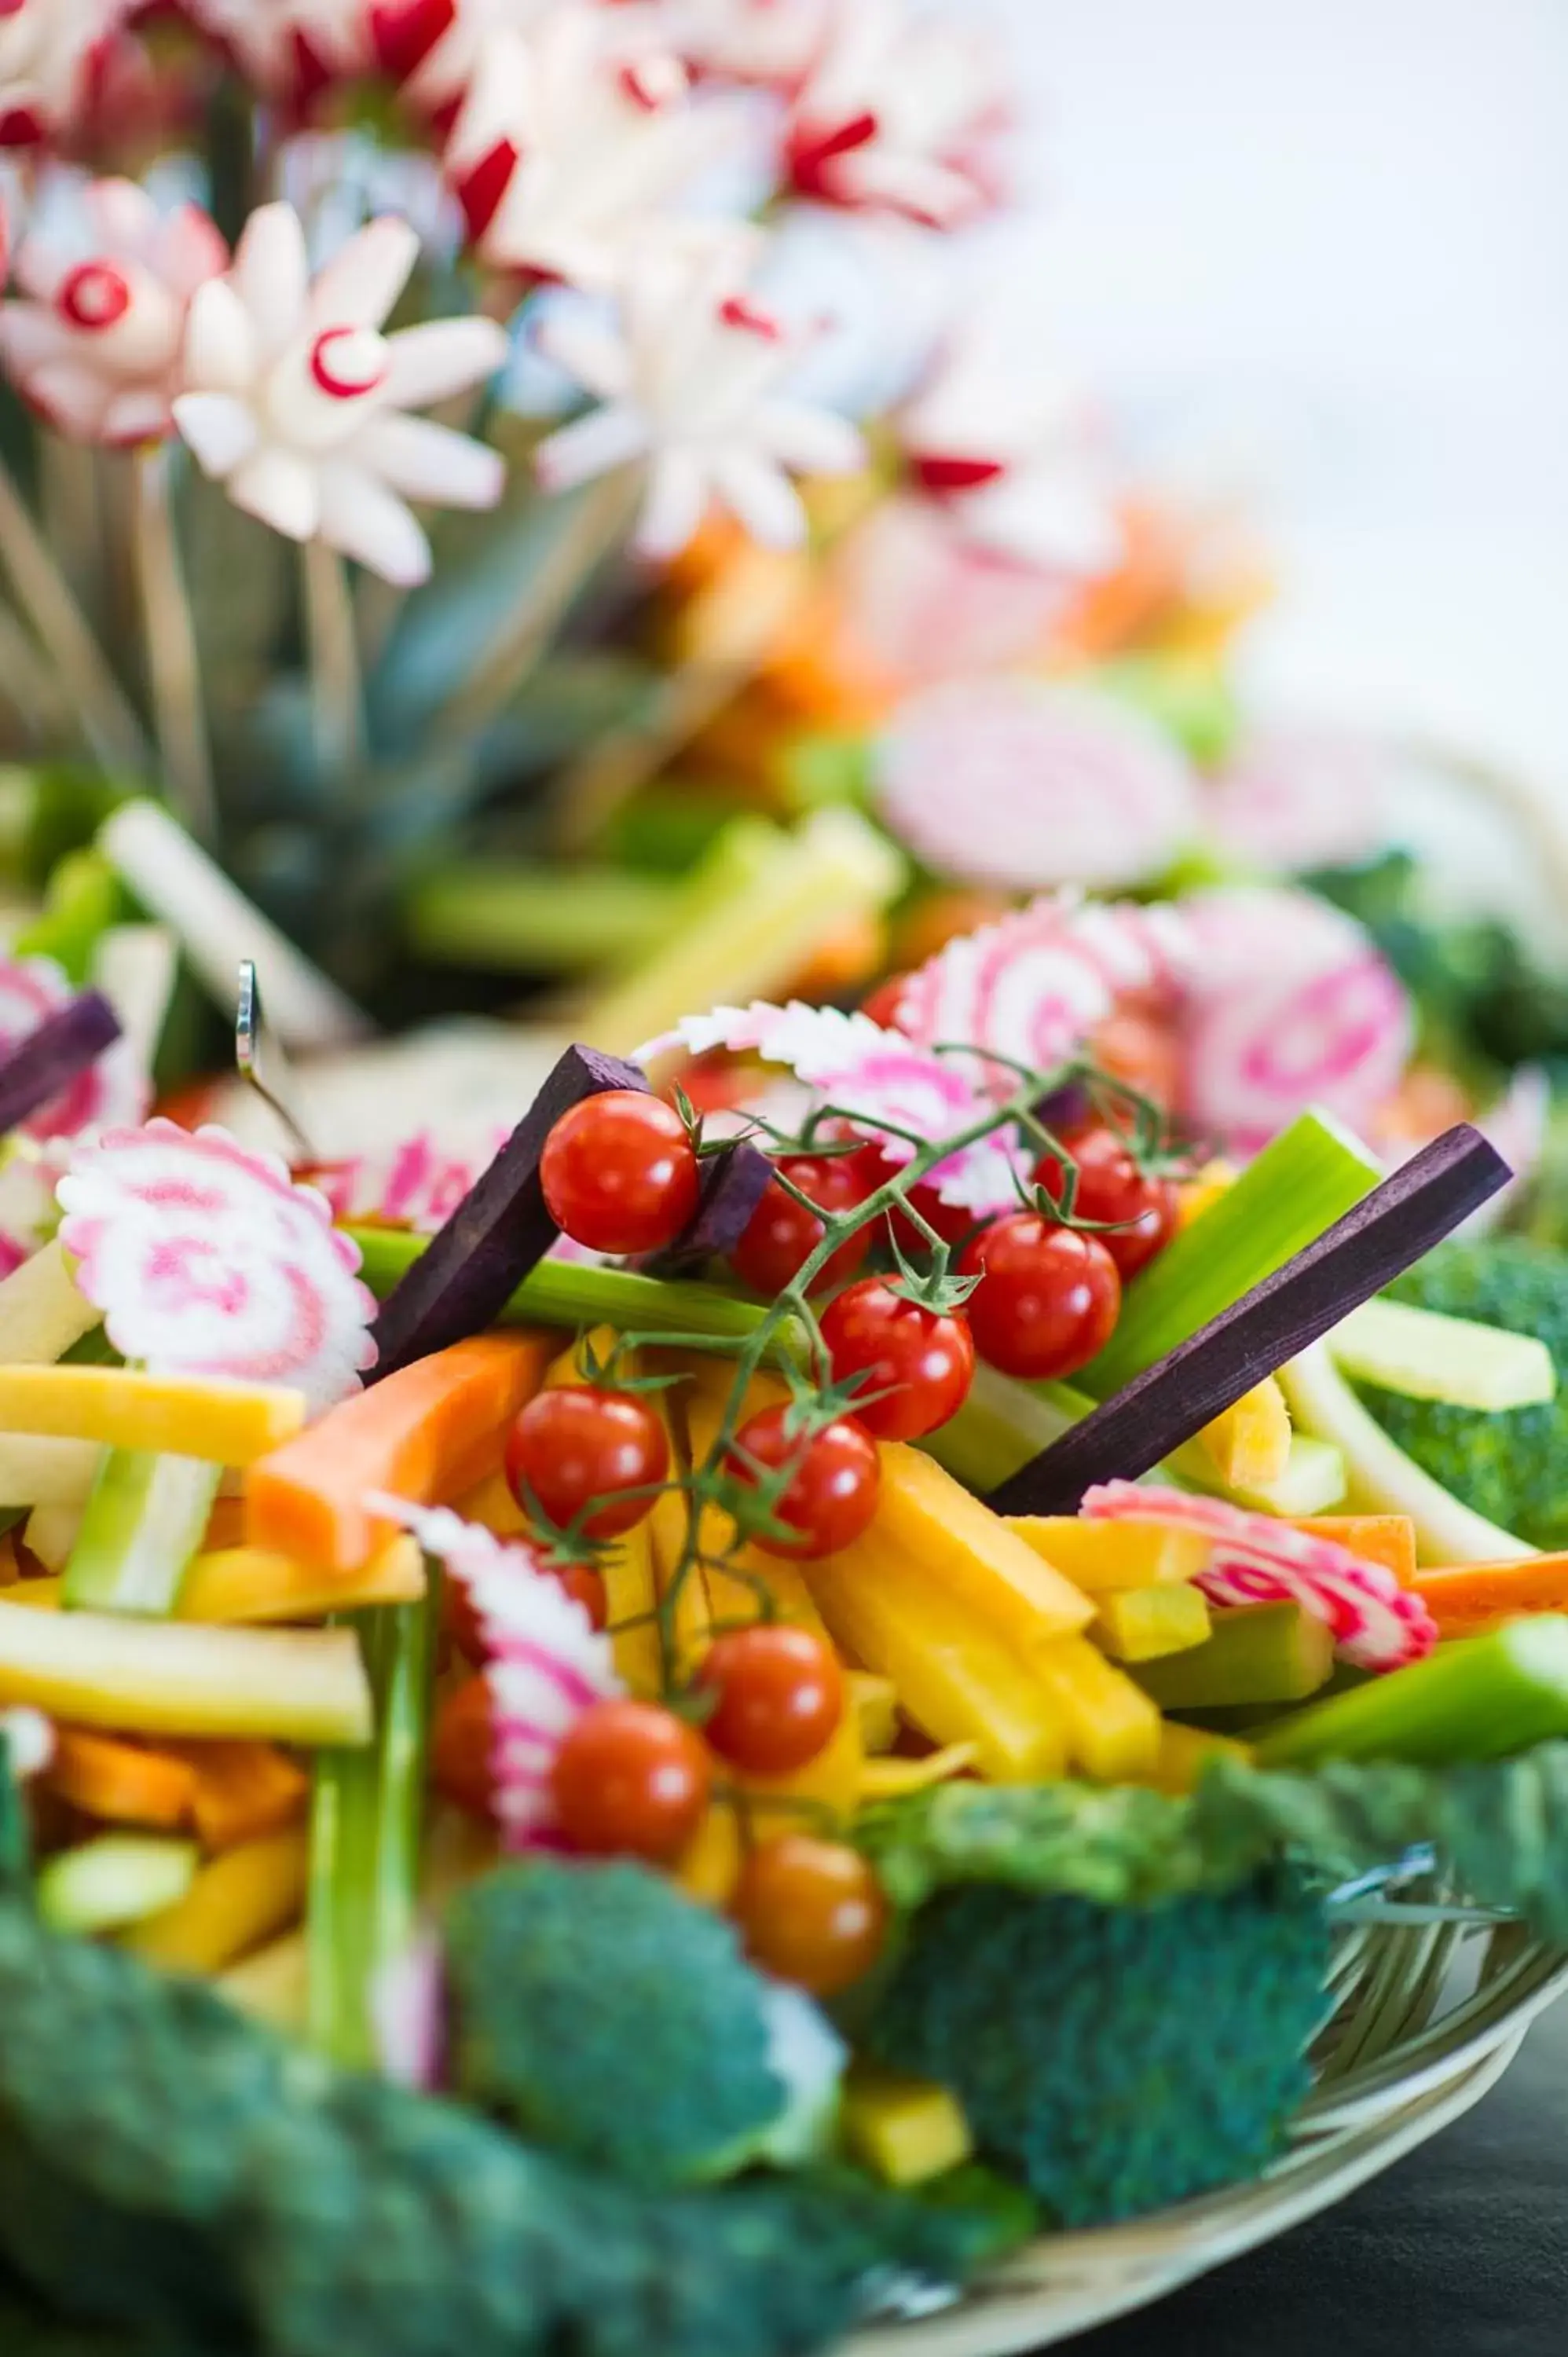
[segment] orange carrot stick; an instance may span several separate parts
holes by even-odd
[[[304,1815],[310,1783],[306,1770],[276,1746],[261,1740],[237,1739],[191,1743],[179,1748],[192,1775],[191,1819],[205,1848],[217,1853],[272,1834]]]
[[[163,1828],[177,1828],[188,1821],[197,1786],[196,1773],[183,1757],[86,1730],[60,1727],[46,1780],[48,1789],[87,1814],[112,1824]]]
[[[1302,1518],[1293,1527],[1343,1545],[1364,1561],[1379,1564],[1391,1570],[1402,1586],[1410,1587],[1416,1579],[1416,1545],[1413,1522],[1407,1516],[1396,1514],[1368,1514]]]
[[[526,1330],[477,1336],[407,1366],[339,1405],[310,1427],[250,1468],[246,1480],[248,1541],[347,1574],[359,1569],[393,1531],[366,1510],[364,1496],[380,1490],[423,1503],[442,1502],[474,1486],[493,1465],[510,1419],[540,1384],[561,1338]]]
[[[1468,1636],[1523,1614],[1568,1612],[1568,1555],[1556,1554],[1503,1562],[1434,1568],[1416,1573],[1412,1584],[1416,1593],[1426,1602],[1443,1637]]]

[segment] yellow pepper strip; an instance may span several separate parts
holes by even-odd
[[[869,1756],[891,1752],[898,1734],[897,1695],[891,1679],[862,1670],[851,1670],[846,1674],[847,1688],[859,1718],[863,1748]]]
[[[650,1617],[657,1601],[651,1536],[647,1521],[634,1527],[598,1558],[605,1583],[608,1625],[613,1631],[612,1645],[616,1671],[631,1693],[643,1697],[656,1696],[660,1690],[662,1664],[658,1628]],[[620,1628],[623,1621],[636,1624]]]
[[[1092,1617],[1092,1602],[1001,1519],[928,1457],[905,1444],[889,1444],[880,1449],[882,1481],[875,1534],[896,1551],[907,1551],[961,1607],[1015,1646],[1031,1646],[1082,1630]]]
[[[184,1898],[158,1914],[143,1920],[124,1935],[123,1943],[147,1962],[171,1972],[216,1974],[285,1930],[302,1912],[306,1883],[309,1837],[301,1828],[274,1835],[232,1849],[199,1870]]]
[[[919,1758],[888,1757],[866,1760],[862,1770],[859,1793],[863,1803],[904,1797],[960,1776],[975,1764],[976,1749],[972,1742],[953,1744]]]
[[[899,1555],[875,1531],[841,1555],[806,1565],[807,1582],[837,1643],[865,1667],[891,1678],[904,1713],[937,1743],[973,1742],[977,1765],[992,1781],[1026,1782],[1062,1775],[1066,1765],[1065,1725],[1061,1712],[1015,1650],[940,1584],[928,1566]]]
[[[688,1897],[698,1902],[722,1910],[727,1906],[738,1881],[745,1854],[739,1816],[733,1804],[724,1800],[712,1803],[674,1870],[676,1879]]]
[[[1129,1662],[1145,1661],[1188,1650],[1206,1641],[1211,1631],[1208,1602],[1199,1590],[1189,1585],[1167,1585],[1110,1592],[1101,1598],[1091,1635],[1103,1652],[1115,1660]]]
[[[305,2027],[308,1988],[308,1948],[303,1932],[289,1932],[224,1972],[217,1982],[218,1992],[240,2011],[279,2030],[296,2033]]]
[[[1112,1664],[1086,1639],[1074,1637],[1036,1651],[1028,1659],[1028,1669],[1039,1678],[1067,1723],[1069,1756],[1089,1776],[1102,1781],[1131,1781],[1151,1771],[1159,1755],[1161,1714],[1149,1696]]]
[[[849,2151],[867,2170],[892,2187],[910,2187],[943,2174],[972,2157],[972,2139],[962,2110],[950,2092],[936,2084],[856,2061],[847,2075],[841,2113],[841,2128]]]
[[[223,1629],[87,1613],[38,1610],[0,1601],[0,1702],[30,1704],[70,1723],[144,1733],[201,1737],[261,1736],[295,1744],[360,1746],[371,1740],[372,1697],[352,1631]]]
[[[1270,1375],[1202,1429],[1197,1438],[1227,1488],[1248,1490],[1265,1488],[1282,1478],[1290,1460],[1292,1428],[1284,1395],[1276,1379]]]
[[[1162,1724],[1159,1752],[1151,1770],[1133,1780],[1177,1797],[1195,1789],[1209,1761],[1225,1755],[1244,1763],[1253,1757],[1249,1745],[1169,1719]]]
[[[249,1465],[302,1430],[308,1408],[304,1394],[282,1388],[159,1375],[128,1368],[67,1365],[38,1367],[0,1366],[0,1429],[198,1458],[220,1464]]]
[[[1075,1517],[1007,1517],[1008,1526],[1017,1536],[1091,1598],[1109,1591],[1192,1580],[1205,1566],[1211,1552],[1211,1542],[1196,1533],[1147,1523],[1084,1521]]]
[[[257,1625],[316,1621],[336,1611],[420,1600],[426,1589],[425,1572],[417,1542],[405,1533],[388,1542],[360,1572],[344,1576],[298,1562],[295,1558],[268,1550],[242,1546],[209,1552],[194,1557],[183,1582],[176,1614],[180,1620],[218,1625]],[[21,1582],[10,1601],[41,1609],[59,1609],[62,1581],[53,1577]]]

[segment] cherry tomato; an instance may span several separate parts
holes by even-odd
[[[863,1977],[877,1960],[886,1936],[888,1910],[881,1887],[868,1861],[845,1846],[800,1834],[786,1834],[765,1842],[749,1853],[731,1905],[750,1956],[764,1969],[821,1997],[835,1995]]]
[[[842,1415],[808,1437],[791,1428],[789,1405],[779,1405],[754,1415],[738,1431],[730,1469],[746,1478],[748,1458],[770,1470],[794,1467],[793,1476],[773,1507],[774,1515],[798,1535],[791,1539],[759,1536],[755,1543],[764,1552],[781,1557],[814,1558],[839,1552],[863,1534],[875,1516],[880,1487],[880,1464],[875,1444],[863,1424],[854,1416]]]
[[[821,1322],[835,1383],[864,1374],[863,1394],[854,1404],[854,1415],[876,1438],[909,1441],[937,1429],[961,1407],[972,1380],[975,1348],[964,1317],[933,1311],[904,1298],[879,1278],[866,1278],[849,1287],[830,1304]]]
[[[1104,1243],[1038,1214],[1020,1211],[999,1220],[967,1249],[960,1264],[962,1274],[979,1276],[980,1282],[965,1305],[976,1348],[986,1361],[1006,1374],[1026,1378],[1067,1377],[1088,1363],[1109,1340],[1120,1314],[1122,1280]]]
[[[700,1672],[700,1685],[717,1698],[703,1730],[710,1747],[742,1771],[760,1775],[789,1774],[820,1755],[832,1737],[843,1715],[844,1689],[842,1672],[832,1650],[809,1630],[777,1622],[733,1631],[718,1637],[704,1656]]]
[[[459,1577],[448,1577],[443,1591],[445,1622],[453,1639],[467,1659],[481,1664],[489,1656],[467,1585]],[[547,1576],[553,1577],[571,1598],[584,1608],[594,1628],[602,1631],[607,1622],[607,1598],[603,1575],[591,1564],[574,1562],[548,1566]]]
[[[446,1692],[437,1709],[432,1732],[431,1771],[435,1789],[449,1802],[477,1816],[489,1820],[493,1813],[491,1702],[486,1678],[475,1674]]]
[[[870,1020],[882,1028],[896,1028],[898,1007],[910,978],[908,971],[892,974],[877,985],[863,1000],[860,1011]]]
[[[646,1491],[664,1480],[669,1462],[668,1437],[662,1420],[646,1397],[592,1385],[573,1385],[539,1392],[519,1413],[508,1439],[504,1459],[507,1481],[525,1512],[531,1510],[530,1494],[553,1524],[567,1529],[594,1501],[602,1501],[579,1526],[586,1536],[601,1540],[626,1533],[651,1511],[652,1496],[619,1496],[620,1492]]]
[[[552,1774],[553,1792],[561,1829],[573,1848],[588,1855],[629,1855],[660,1866],[674,1861],[693,1836],[708,1805],[712,1778],[710,1757],[696,1731],[671,1713],[651,1704],[619,1700],[596,1703],[575,1723],[557,1752]]]
[[[768,1187],[730,1260],[741,1281],[764,1297],[774,1297],[789,1285],[824,1236],[823,1224],[773,1180]],[[780,1160],[778,1169],[824,1211],[838,1215],[858,1205],[869,1191],[859,1155],[789,1157]],[[843,1284],[864,1260],[870,1238],[868,1228],[853,1236],[832,1255],[813,1282],[812,1290]]]
[[[1111,1129],[1099,1126],[1068,1141],[1079,1175],[1071,1216],[1093,1222],[1118,1223],[1098,1236],[1125,1280],[1140,1271],[1169,1242],[1177,1222],[1177,1192],[1171,1181],[1142,1173],[1123,1140]],[[1064,1190],[1061,1168],[1047,1156],[1036,1168],[1035,1179],[1053,1200],[1060,1200]]]
[[[695,1212],[699,1193],[698,1159],[679,1113],[650,1094],[628,1090],[602,1092],[577,1103],[556,1122],[544,1145],[540,1178],[550,1215],[569,1237],[585,1246],[615,1255],[659,1251],[673,1242]]]

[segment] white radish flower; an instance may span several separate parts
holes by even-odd
[[[647,557],[671,557],[692,540],[714,500],[727,508],[754,539],[772,546],[799,546],[806,537],[808,518],[790,475],[855,473],[866,461],[862,437],[849,420],[824,407],[790,398],[786,386],[808,340],[749,296],[731,242],[693,240],[650,243],[622,295],[619,332],[564,314],[545,324],[540,340],[548,356],[600,399],[602,405],[548,436],[535,457],[541,482],[558,491],[630,462],[646,466],[649,485],[636,544]]]
[[[1109,571],[1122,553],[1122,534],[1109,472],[1089,408],[1077,388],[1063,380],[1011,368],[978,336],[957,346],[936,378],[906,407],[898,423],[913,476],[922,490],[940,502],[971,541],[994,556],[1070,577]]]
[[[651,0],[650,14],[663,32],[668,47],[703,73],[783,90],[797,90],[821,59],[842,0]]]
[[[122,447],[161,438],[170,432],[189,304],[199,287],[224,272],[229,248],[209,216],[194,203],[163,215],[141,186],[123,178],[87,183],[59,232],[34,229],[18,250],[16,275],[29,299],[9,303],[0,312],[0,360],[27,402],[70,438]]]
[[[935,229],[951,229],[992,209],[999,193],[990,149],[1008,113],[1006,61],[990,27],[969,21],[964,10],[913,16],[908,0],[844,0],[822,60],[800,96],[788,134],[785,158],[798,192],[834,206],[896,212]]]
[[[0,147],[32,147],[68,126],[87,96],[94,63],[125,18],[128,0],[0,0]]]
[[[494,33],[528,32],[564,5],[576,5],[576,0],[371,0],[370,24],[377,55],[384,70],[402,86],[406,98],[438,122],[460,102],[473,83],[485,45]]]
[[[676,58],[635,42],[614,45],[592,10],[573,8],[549,14],[531,36],[502,32],[485,42],[444,161],[478,252],[487,264],[601,292],[620,283],[633,246],[693,183],[736,146],[740,121],[728,106],[693,106],[686,70]]]
[[[226,44],[247,77],[265,94],[306,102],[334,81],[364,72],[372,62],[364,0],[186,0],[188,10],[202,28]]]
[[[223,482],[234,503],[295,542],[321,541],[402,587],[418,585],[431,571],[430,546],[408,500],[480,510],[496,504],[505,471],[498,453],[448,427],[407,413],[467,391],[494,372],[507,357],[508,339],[496,322],[476,317],[434,320],[388,336],[381,331],[417,259],[417,236],[404,221],[386,215],[357,233],[311,284],[302,226],[291,206],[273,203],[251,216],[228,274],[201,287],[191,307],[184,359],[187,389],[174,404],[176,424],[207,474]]]

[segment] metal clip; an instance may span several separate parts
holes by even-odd
[[[235,1064],[240,1076],[285,1128],[303,1159],[313,1162],[317,1159],[310,1140],[286,1102],[290,1078],[283,1049],[265,1021],[255,962],[247,958],[240,963],[235,1028]]]

